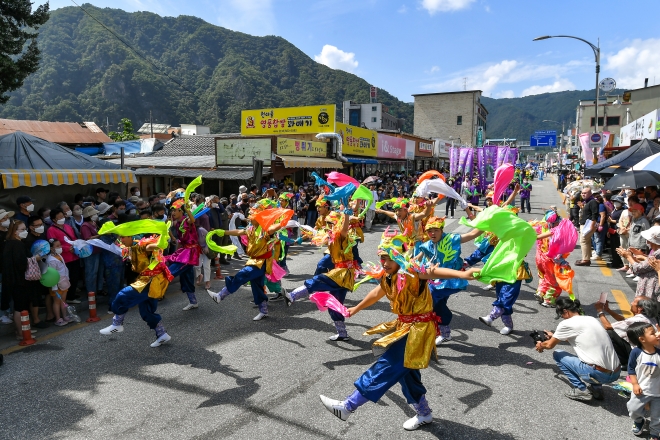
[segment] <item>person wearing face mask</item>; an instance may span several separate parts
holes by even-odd
[[[11,218],[16,214],[12,211],[7,211],[3,209],[0,209],[0,324],[4,324],[8,325],[14,323],[10,313],[9,308],[11,298],[8,291],[3,295],[2,288],[2,255],[4,251],[8,230],[11,223]]]
[[[67,219],[67,224],[69,224],[73,229],[79,233],[81,228],[84,221],[83,214],[83,209],[81,205],[75,204],[72,209],[72,213],[73,213],[71,217]]]
[[[84,276],[87,293],[92,292],[100,292],[103,287],[103,278],[102,276],[103,270],[100,265],[101,257],[101,248],[93,246],[93,253],[84,260]],[[97,222],[98,218],[98,211],[91,206],[84,209],[83,214],[84,221],[81,230],[81,238],[84,240],[99,238]]]
[[[206,206],[209,207],[208,217],[210,229],[206,229],[211,231],[225,228],[228,223],[227,218],[227,213],[224,205],[220,203],[221,199],[216,195],[212,195],[207,198]],[[212,238],[215,243],[221,247],[226,240],[226,245],[230,244],[228,237],[225,241],[225,237],[219,237],[215,234]],[[227,260],[227,255],[223,253],[219,253],[219,263],[225,265],[231,264]],[[226,202],[226,198],[222,199]]]
[[[620,236],[618,232],[618,224],[625,209],[623,202],[623,197],[619,196],[615,196],[611,198],[611,200],[614,207],[608,218],[608,222],[609,226],[608,231],[608,236],[610,240],[610,254],[612,257],[612,268],[617,269],[621,269],[624,265],[623,261],[616,251],[616,249],[622,245]]]
[[[81,266],[79,257],[75,254],[73,246],[65,240],[76,241],[75,233],[71,227],[65,224],[65,215],[59,208],[51,210],[50,217],[53,222],[53,226],[48,229],[47,234],[47,239],[57,239],[61,243],[63,250],[62,257],[69,271],[69,275],[71,286],[69,293],[70,302],[78,301],[76,297],[76,291],[81,275]]]
[[[49,294],[52,298],[54,303],[53,307],[55,318],[55,326],[65,326],[73,319],[68,316],[68,306],[66,302],[66,297],[70,284],[68,274],[68,270],[61,256],[62,252],[61,242],[53,239],[50,241],[51,251],[46,260],[47,264],[58,272],[60,276],[59,282],[49,289]]]
[[[20,220],[26,224],[29,217],[35,209],[34,200],[27,196],[21,196],[17,198],[16,203],[19,209],[19,211],[15,213],[15,219]]]
[[[129,197],[135,196],[136,197],[140,197],[141,194],[139,188],[135,186],[130,188],[130,195]]]
[[[119,216],[125,214],[126,212],[126,203],[122,200],[118,200],[116,201],[115,201],[111,208],[112,212],[111,214],[106,217],[110,219],[113,220],[118,220]]]
[[[22,340],[22,329],[20,315],[22,311],[31,311],[31,306],[38,306],[38,303],[32,303],[29,289],[28,282],[25,278],[25,273],[28,267],[28,261],[29,255],[23,242],[28,235],[27,225],[22,220],[14,220],[10,225],[7,232],[5,247],[2,255],[3,279],[3,291],[9,294],[14,304],[14,320],[16,336],[17,340]]]
[[[68,203],[63,201],[58,204],[57,207],[62,210],[65,215],[65,224],[70,226],[76,235],[77,238],[80,238],[80,232],[73,218],[73,210],[69,207]]]
[[[198,216],[195,220],[196,225],[202,228],[207,231],[210,231],[210,221],[209,214],[205,212],[205,214]],[[211,203],[209,199],[208,202],[202,194],[198,194],[195,199],[195,205],[198,206],[203,205],[210,208]],[[196,208],[192,208],[193,211]]]
[[[39,240],[47,240],[47,236],[45,232],[45,226],[43,220],[38,216],[32,216],[28,218],[27,227],[28,235],[23,241],[24,244],[29,257],[36,256],[31,253],[32,245]],[[54,320],[53,307],[53,300],[49,297],[47,288],[45,287],[38,281],[27,281],[30,292],[34,292],[35,296],[35,302],[39,302],[42,297],[45,297],[45,302],[47,313],[46,322],[50,322]],[[33,312],[33,320],[41,325],[45,325],[45,323],[40,322],[38,318],[38,310],[35,308]]]

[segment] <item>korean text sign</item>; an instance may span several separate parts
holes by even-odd
[[[277,154],[282,155],[317,157],[326,157],[327,153],[327,144],[323,142],[308,141],[296,139],[280,138],[277,138]]]
[[[323,132],[334,132],[336,110],[334,105],[311,106],[249,110],[242,110],[241,115],[241,132],[242,136],[261,135],[294,134],[311,134]]]
[[[336,124],[337,132],[342,137],[342,152],[347,155],[351,155],[373,157],[377,157],[378,134],[374,131],[337,122]]]

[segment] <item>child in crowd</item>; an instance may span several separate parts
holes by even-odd
[[[633,323],[628,329],[627,334],[630,342],[636,346],[631,352],[628,365],[628,374],[633,385],[633,391],[627,405],[630,416],[633,420],[632,433],[637,436],[641,436],[645,422],[644,414],[647,403],[650,409],[650,440],[656,440],[660,439],[660,354],[656,348],[660,343],[660,334],[653,325],[647,322]]]
[[[71,284],[69,280],[69,271],[61,256],[63,249],[59,240],[55,239],[50,239],[50,253],[47,257],[46,261],[49,267],[54,268],[59,273],[60,278],[58,283],[51,287],[50,293],[53,298],[53,311],[56,320],[55,323],[56,326],[66,326],[71,320],[67,315],[67,309],[66,296]]]

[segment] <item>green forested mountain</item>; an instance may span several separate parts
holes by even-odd
[[[56,121],[92,121],[105,126],[107,116],[112,131],[122,117],[130,118],[137,128],[148,119],[151,110],[154,122],[175,124],[194,123],[211,126],[212,132],[239,132],[240,113],[242,109],[324,104],[336,103],[340,116],[342,100],[369,102],[369,83],[353,74],[331,69],[314,61],[286,40],[276,36],[256,37],[215,26],[191,16],[163,17],[147,12],[128,13],[117,9],[100,9],[86,3],[83,7],[160,67],[162,71],[182,83],[184,88],[156,73],[157,69],[136,55],[77,7],[67,7],[53,11],[50,20],[41,28],[39,42],[43,57],[39,71],[28,78],[22,88],[11,94],[10,102],[0,108],[0,118],[33,119]],[[385,91],[379,90],[379,101],[389,106],[391,113],[406,120],[405,130],[412,133],[413,105],[401,102]]]
[[[171,124],[192,123],[207,125],[215,132],[239,132],[240,110],[247,109],[336,103],[340,118],[342,100],[369,102],[369,83],[353,74],[329,68],[316,62],[283,38],[273,36],[256,37],[215,26],[193,16],[163,17],[147,12],[128,13],[117,9],[100,9],[85,3],[84,8],[137,49],[146,59],[139,57],[76,6],[53,10],[50,20],[40,29],[39,44],[42,54],[40,69],[26,80],[22,88],[13,93],[8,103],[0,107],[0,118],[58,121],[93,121],[103,127],[109,119],[110,130],[116,130],[121,118],[130,118],[136,128],[147,121],[151,110],[154,122]],[[594,91],[568,91],[508,99],[481,98],[489,112],[487,134],[489,138],[508,138],[528,139],[534,130],[558,128],[541,120],[548,119],[567,122],[567,127],[573,126],[578,100],[594,99]],[[413,105],[399,100],[383,90],[379,90],[379,101],[388,106],[392,114],[405,119],[404,131],[413,132]],[[182,85],[168,79],[157,72],[168,75]]]
[[[595,100],[595,90],[588,91],[567,91],[534,95],[519,98],[497,99],[482,97],[481,101],[488,111],[487,137],[492,138],[516,138],[520,140],[528,140],[535,130],[554,130],[561,131],[561,127],[556,124],[541,122],[545,120],[552,120],[565,123],[566,129],[573,128],[576,120],[576,109],[580,100]],[[610,95],[623,94],[622,90],[614,90]]]

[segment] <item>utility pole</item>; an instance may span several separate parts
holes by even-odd
[[[150,118],[151,138],[154,138],[153,127],[152,112],[150,109]]]

